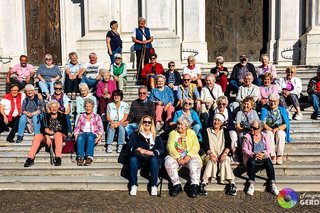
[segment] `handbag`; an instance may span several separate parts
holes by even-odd
[[[75,144],[76,144],[74,140],[68,140],[70,141],[66,141],[66,142],[62,149],[62,153],[69,153],[73,154],[75,151]]]
[[[151,155],[143,154],[139,152],[136,150],[135,149],[135,154],[138,158],[142,160],[146,160],[146,161],[150,159],[151,157]]]

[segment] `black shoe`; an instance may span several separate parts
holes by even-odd
[[[174,196],[172,197],[176,196],[182,192],[182,189],[181,184],[180,184],[173,186],[171,193],[171,196]]]
[[[229,190],[228,188],[227,194],[230,195],[236,196],[237,192],[237,188],[235,184],[233,183],[229,185]]]
[[[55,166],[61,166],[61,158],[60,157],[56,157],[55,160],[55,164],[54,162]]]
[[[79,166],[83,166],[84,164],[84,159],[80,157],[79,159],[78,157],[77,164]]]
[[[8,135],[6,139],[6,141],[10,143],[14,143],[15,141],[14,140],[14,136]]]
[[[34,165],[34,159],[28,158],[27,157],[26,163],[25,161],[24,167],[29,167],[33,165]]]
[[[191,184],[190,189],[190,197],[192,198],[196,198],[198,194],[198,191],[199,185],[195,184]]]
[[[207,192],[205,188],[207,184],[203,183],[202,183],[199,188],[199,195],[203,195],[206,196],[207,194]]]
[[[21,143],[23,140],[23,136],[18,136],[16,142],[17,143]]]

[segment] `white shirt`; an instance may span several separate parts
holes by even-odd
[[[86,123],[83,129],[83,132],[92,132],[91,129],[91,123],[88,121],[86,121]]]
[[[90,78],[95,78],[99,75],[99,71],[104,68],[103,64],[102,64],[98,62],[94,64],[89,63],[91,62],[86,62],[83,67],[86,71],[85,72],[86,76]]]
[[[183,69],[183,74],[188,74],[192,77],[190,78],[193,78],[197,77],[198,74],[201,74],[201,70],[199,66],[195,65],[194,69],[189,69],[186,65]]]
[[[11,110],[11,101],[7,99],[2,98],[0,102],[0,104],[4,106],[4,111],[6,115],[10,115],[9,114]],[[16,106],[16,100],[14,97],[15,108],[13,113],[12,116],[15,117],[19,115],[18,110]],[[25,98],[25,93],[22,93],[21,100],[21,108],[22,106],[23,101]]]
[[[133,32],[132,37],[135,38],[136,38],[136,28]],[[150,28],[149,29],[150,37],[153,37],[153,34]],[[145,36],[144,35],[143,33],[143,40],[147,40]],[[143,30],[142,30],[143,32],[145,31]]]

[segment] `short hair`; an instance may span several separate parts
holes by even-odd
[[[100,73],[101,77],[103,74],[110,74],[110,72],[106,69],[102,69]]]
[[[250,72],[246,72],[245,74],[245,78],[246,77],[250,76],[253,80],[253,74]]]
[[[263,124],[264,125],[262,121],[259,119],[254,119],[251,124],[251,126],[254,122],[258,124],[259,131],[260,130],[264,129],[263,128]]]
[[[143,85],[142,85],[138,88],[138,92],[139,91],[143,89],[148,90],[147,86]]]
[[[275,99],[275,100],[279,100],[280,99],[280,95],[277,93],[273,93],[268,96],[268,100]]]
[[[143,21],[146,22],[146,19],[142,17],[139,17],[138,19],[138,23],[139,22]]]
[[[194,56],[193,55],[189,55],[187,59],[188,61],[192,59],[195,60]]]
[[[190,101],[192,105],[191,106],[192,109],[194,106],[194,100],[192,98],[188,97],[184,99],[182,103],[182,106],[184,106],[184,104],[188,101],[189,103]]]
[[[269,78],[272,82],[273,78],[273,75],[269,72],[268,72],[264,74],[262,78],[264,80],[265,78]]]
[[[216,78],[214,74],[210,73],[209,74],[205,76],[205,80],[207,80],[207,78],[213,78],[214,80],[214,82],[216,82]]]
[[[95,102],[91,99],[90,98],[86,98],[84,101],[84,108],[87,104],[91,104],[94,108],[95,105]]]
[[[48,107],[50,108],[53,104],[57,104],[59,109],[60,105],[60,103],[56,100],[52,100],[48,102]]]
[[[223,56],[219,56],[217,57],[216,58],[216,62],[223,63],[224,63],[224,59]]]
[[[89,88],[87,84],[85,83],[80,83],[79,86],[79,90],[83,89],[87,89],[85,90],[89,91]]]
[[[191,124],[190,123],[188,119],[184,116],[181,116],[177,121],[177,123],[185,124],[187,128],[188,129],[189,129]]]
[[[122,60],[122,55],[120,53],[116,53],[114,56],[114,58],[121,58]]]
[[[297,70],[298,69],[294,66],[289,66],[286,68],[286,72],[291,71],[294,73],[292,74],[296,74]]]
[[[92,51],[89,55],[89,59],[90,57],[91,56],[95,56],[93,57],[97,58],[97,54],[93,52]]]
[[[188,75],[188,76],[192,77],[191,76],[189,73],[185,73],[182,75],[182,79],[183,78]]]
[[[269,61],[269,56],[266,54],[262,54],[260,58],[260,61],[262,61],[264,57],[268,58]]]
[[[163,75],[162,74],[158,74],[157,77],[157,82],[159,78],[165,79],[164,80],[165,83],[166,81],[166,77]]]
[[[78,59],[78,56],[76,52],[71,52],[68,54],[69,58],[69,60],[72,56],[76,56]]]
[[[220,96],[218,97],[216,103],[217,101],[217,105],[218,104],[223,101],[227,102],[226,103],[227,106],[229,102],[228,103],[228,98],[227,97],[223,95],[224,96]]]
[[[157,59],[157,54],[155,53],[151,53],[149,58],[151,59],[154,55]]]
[[[35,89],[33,85],[31,84],[27,84],[24,89],[25,91],[29,90],[33,90],[34,92]]]
[[[56,81],[56,83],[55,81],[53,85],[56,86],[62,86],[60,87],[64,88],[64,86],[62,82],[60,81]]]
[[[26,55],[20,55],[19,60],[21,60],[21,58],[26,58],[28,61],[28,56]]]
[[[117,89],[118,90],[114,90],[112,93],[112,100],[114,100],[114,96],[120,96],[120,99],[122,102],[123,98],[123,92],[122,91]]]
[[[116,24],[118,22],[114,20],[113,19],[110,23],[110,27],[111,29],[112,25]]]
[[[168,61],[168,68],[169,68],[171,64],[175,65],[175,62],[174,61],[170,61],[169,63]]]
[[[20,92],[20,88],[18,84],[13,83],[13,85],[12,83],[9,87],[10,92],[13,87],[18,87],[18,88]]]
[[[45,54],[45,57],[43,58],[49,58],[53,59],[52,55],[50,54]]]
[[[255,108],[255,102],[253,97],[248,96],[244,98],[241,102],[242,105],[247,102],[250,102],[252,106],[252,108]]]

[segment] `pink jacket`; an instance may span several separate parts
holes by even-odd
[[[104,92],[105,82],[103,81],[99,81],[97,84],[97,89],[96,93],[97,97],[101,98],[104,94]],[[112,92],[117,89],[116,83],[112,80],[110,79],[108,82],[108,92],[111,96],[112,94]]]
[[[258,99],[259,100],[263,99],[264,98],[268,98],[269,95],[274,93],[277,94],[281,91],[279,91],[279,87],[276,83],[275,85],[271,85],[269,89],[268,89],[264,86],[259,87],[260,93]]]
[[[252,151],[252,138],[250,133],[248,133],[244,135],[242,140],[242,144],[243,160],[245,166],[249,158],[254,156],[254,154]],[[261,131],[262,137],[262,139],[265,145],[266,150],[264,152],[268,158],[270,158],[271,150],[271,143],[270,138],[266,133],[262,132]]]

